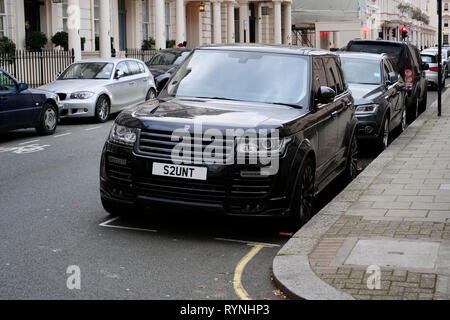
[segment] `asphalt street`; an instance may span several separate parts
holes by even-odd
[[[271,280],[270,270],[274,256],[288,239],[282,224],[272,220],[227,218],[203,215],[197,212],[185,212],[182,207],[176,213],[161,209],[150,212],[143,212],[135,218],[112,219],[102,208],[99,196],[99,165],[102,148],[113,121],[100,125],[87,120],[64,121],[58,128],[55,135],[43,137],[37,135],[34,130],[17,130],[0,136],[0,210],[2,221],[0,225],[0,299],[239,299],[247,296],[253,299],[284,299]],[[79,266],[82,288],[73,290],[67,288],[68,266]],[[337,182],[319,197],[318,209],[342,190],[344,184]],[[365,167],[376,155],[362,155],[361,167]],[[436,93],[430,90],[428,100],[429,106],[436,98]]]

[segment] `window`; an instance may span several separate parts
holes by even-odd
[[[317,94],[319,93],[320,87],[324,86],[328,86],[327,79],[322,59],[320,58],[314,58],[313,61],[313,74],[314,72],[313,87],[314,93]]]
[[[96,40],[100,38],[99,37],[100,29],[99,31],[100,26],[99,11],[99,0],[94,0],[94,25],[95,43],[95,50],[98,51],[99,49],[99,40]]]
[[[443,36],[443,43],[444,45],[449,44],[449,38],[448,34],[447,34]]]
[[[117,66],[116,70],[119,71],[123,72],[123,77],[131,75],[131,72],[130,72],[128,67],[126,63],[127,62],[120,62]]]
[[[143,5],[142,11],[143,31],[143,38],[144,40],[148,40],[150,36],[150,23],[149,4],[149,0],[144,0],[142,5]]]
[[[449,5],[450,4],[446,3],[444,5],[444,11],[448,11],[449,9]]]
[[[0,71],[0,91],[15,91],[17,90],[16,83],[13,79],[6,74],[4,72]]]
[[[67,27],[68,20],[68,16],[67,12],[68,6],[68,0],[62,0],[62,12],[63,26],[63,30],[66,32],[68,32],[68,25]]]
[[[342,77],[338,68],[336,62],[334,58],[324,58],[323,60],[326,71],[328,87],[332,88],[336,93],[337,94],[341,94],[344,90],[344,86],[343,82]]]
[[[76,63],[71,65],[57,80],[82,79],[110,79],[112,74],[113,67],[113,63],[103,63],[97,62],[99,63]]]
[[[131,75],[139,74],[141,73],[138,62],[132,61],[126,61],[128,69],[129,70]]]
[[[166,2],[168,3],[165,3],[165,14],[166,32],[166,40],[170,40],[171,34],[170,17],[170,3]]]
[[[6,5],[5,0],[0,0],[0,36],[7,36],[7,22]]]
[[[449,20],[445,19],[444,22],[444,27],[448,27],[449,25]]]

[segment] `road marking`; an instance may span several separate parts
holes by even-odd
[[[241,300],[252,300],[250,296],[244,288],[242,284],[242,275],[245,268],[248,263],[260,250],[264,248],[264,246],[262,245],[252,245],[251,244],[252,248],[249,253],[246,254],[240,261],[236,267],[234,274],[233,285],[235,291],[238,296]]]
[[[33,140],[25,142],[18,144],[20,146],[28,144],[31,144],[35,142],[39,142],[41,140],[39,139],[35,139],[37,140]]]
[[[100,224],[99,225],[99,226],[109,228],[119,229],[126,230],[138,231],[145,232],[157,233],[158,232],[157,230],[138,228],[128,227],[115,225],[111,225],[109,224],[119,219],[121,217],[116,217],[112,219],[111,219]]]
[[[89,131],[99,129],[103,127],[104,126],[96,126],[98,127],[94,127],[85,129],[85,131]]]
[[[72,134],[73,133],[70,132],[66,133],[52,136],[55,138],[57,138],[65,136]]]
[[[265,243],[259,242],[253,242],[246,240],[227,239],[225,238],[214,238],[214,240],[219,241],[231,242],[248,244],[249,245],[260,245],[260,246],[272,248],[273,247],[280,247],[280,245],[276,244]]]

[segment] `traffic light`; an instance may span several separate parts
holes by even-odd
[[[408,36],[408,28],[405,26],[403,26],[402,29],[402,40],[405,40]]]

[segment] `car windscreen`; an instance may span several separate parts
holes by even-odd
[[[160,52],[162,53],[157,53],[150,61],[147,65],[167,65],[180,64],[186,57],[189,53],[187,52],[179,53],[181,52]],[[174,63],[177,62],[179,63]]]
[[[196,50],[184,63],[178,70],[167,87],[168,96],[222,99],[270,103],[293,104],[301,106],[306,104],[308,93],[309,62],[307,57],[297,55],[227,50]]]
[[[400,60],[402,52],[402,47],[398,45],[394,45],[378,43],[374,43],[353,43],[349,46],[348,51],[357,52],[361,52],[381,54],[384,53],[388,55],[397,65]]]
[[[437,63],[437,57],[434,55],[429,55],[421,54],[422,62],[427,63]]]
[[[353,83],[374,85],[381,84],[382,80],[381,73],[380,62],[377,60],[360,59],[352,58],[341,57],[341,61],[344,74],[345,78],[348,83]]]
[[[59,80],[84,79],[110,79],[114,68],[114,63],[107,63],[97,62],[95,63],[77,63],[73,64],[68,68],[64,72],[58,79]]]

